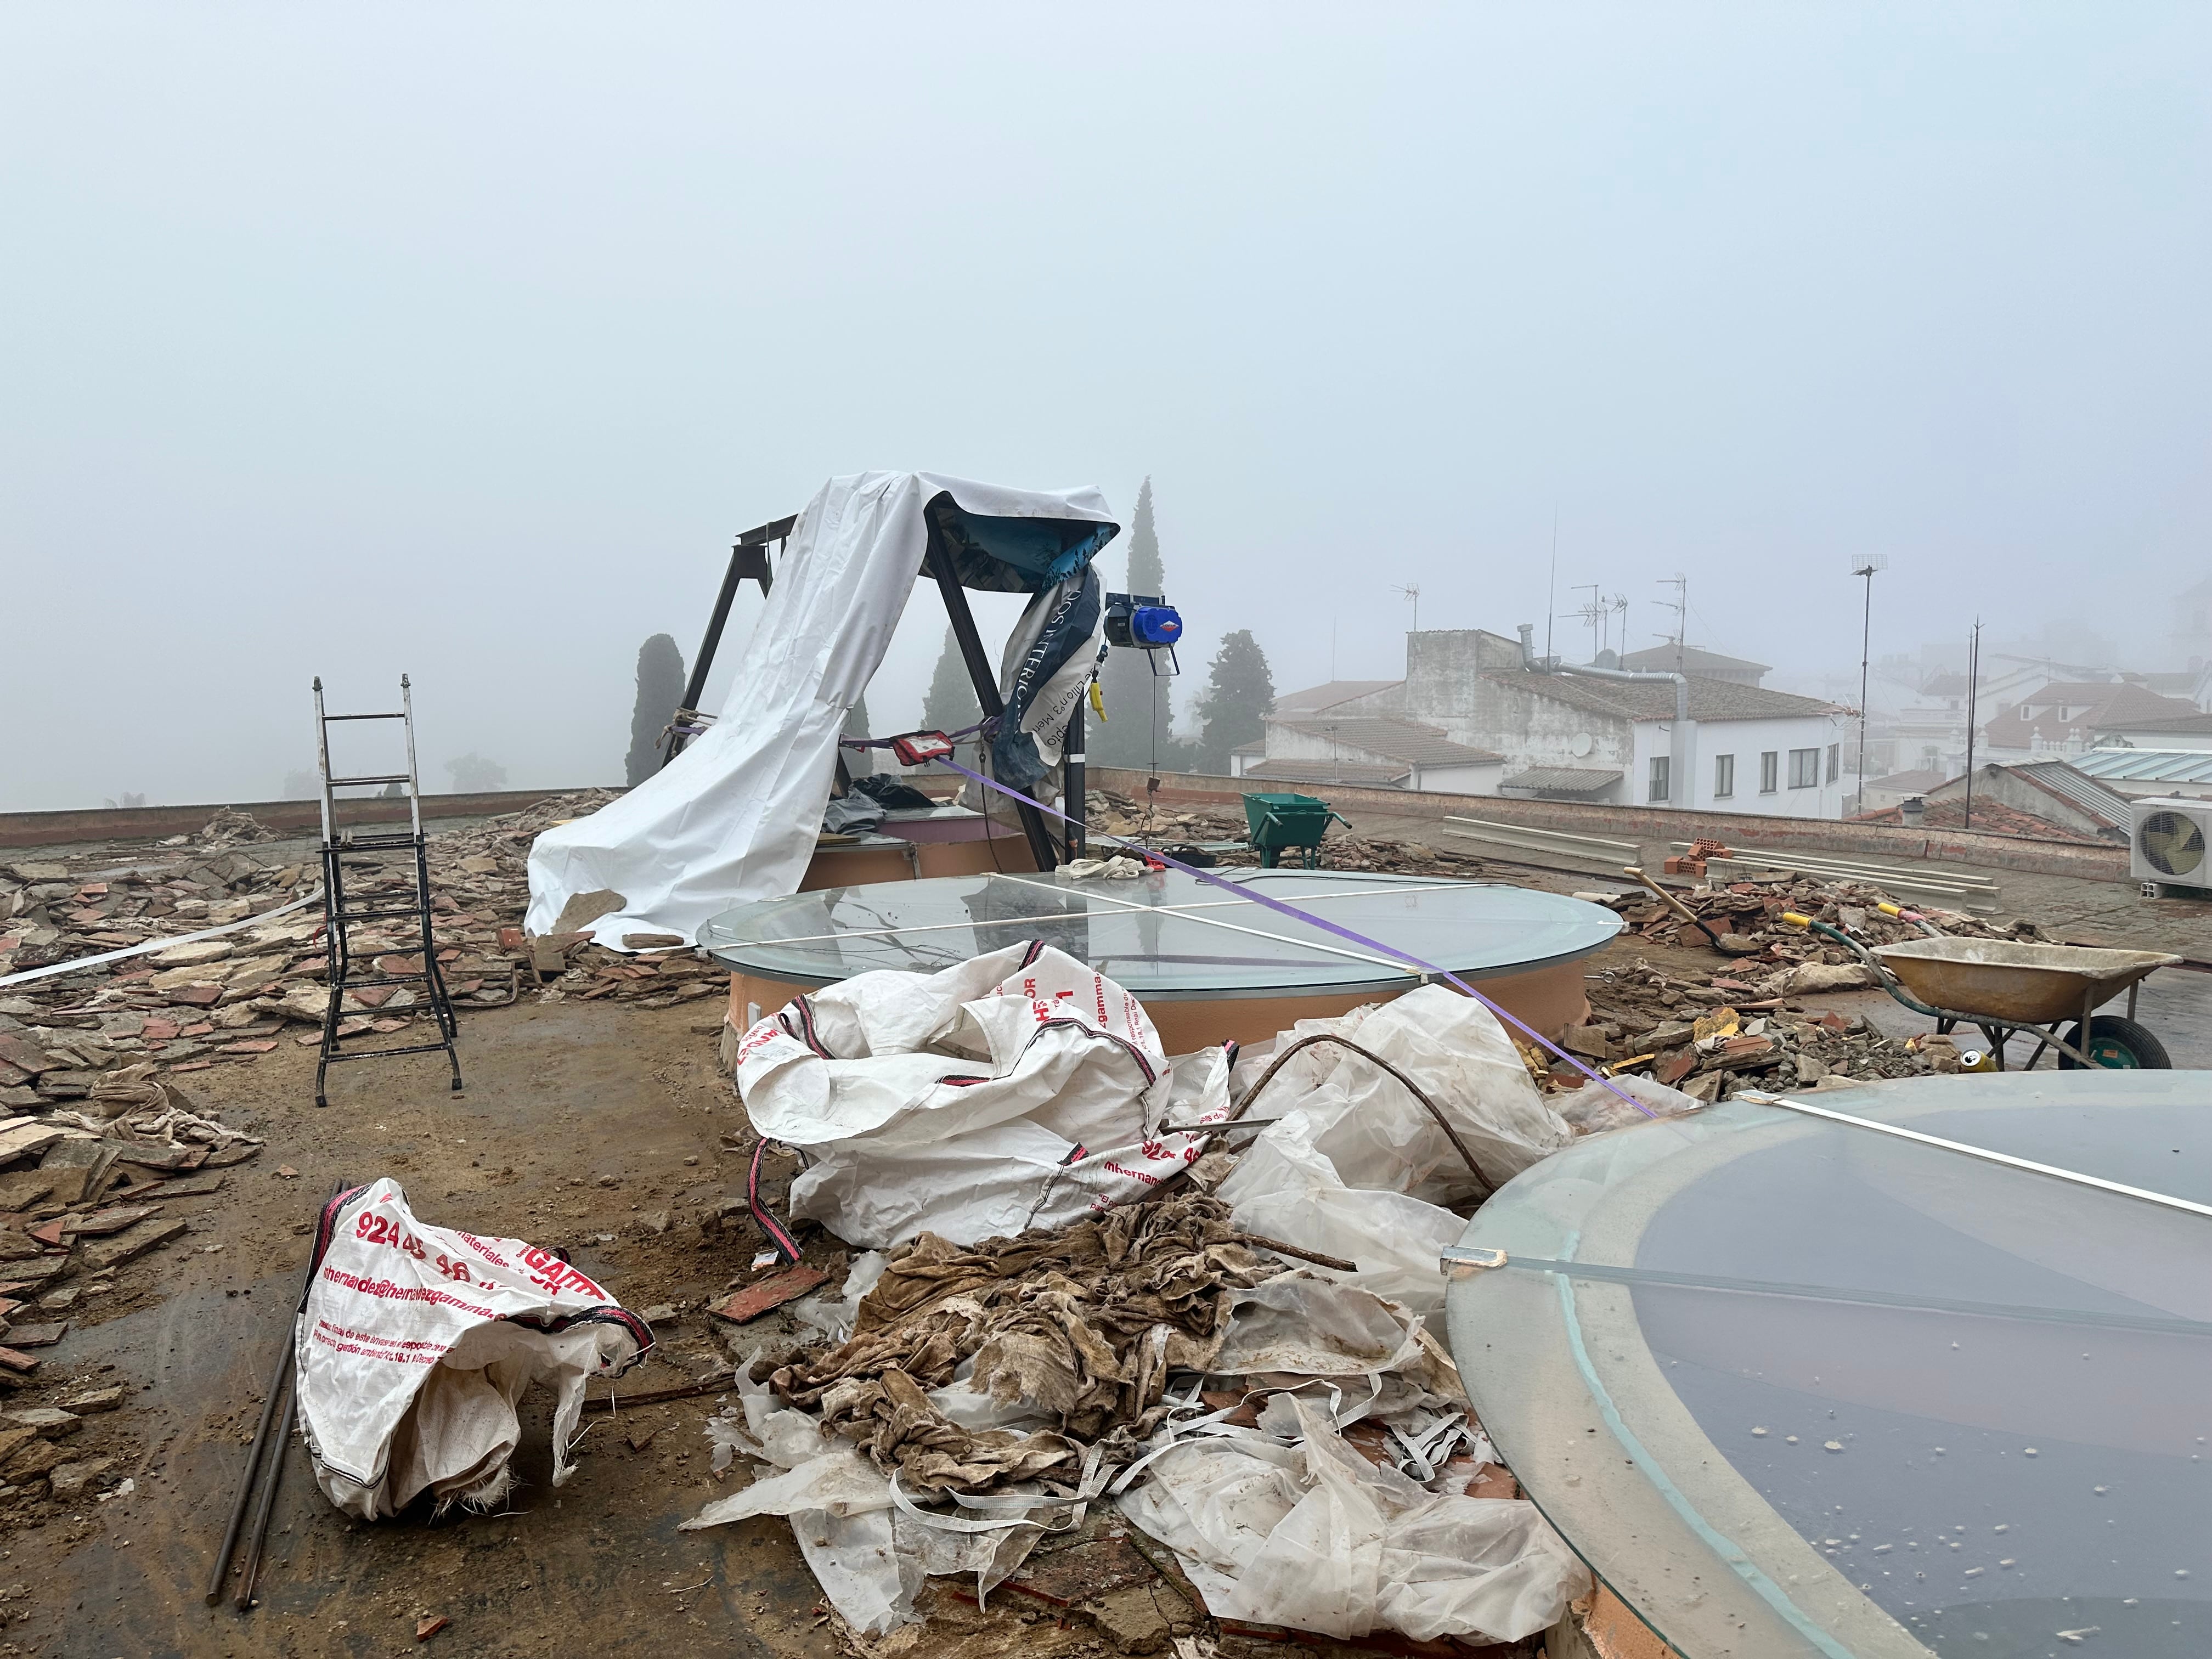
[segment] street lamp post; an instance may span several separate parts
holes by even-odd
[[[1863,812],[1868,735],[1868,700],[1869,687],[1871,592],[1872,576],[1887,568],[1887,555],[1875,554],[1865,556],[1851,568],[1852,575],[1864,579],[1865,591],[1863,618],[1862,688],[1859,721],[1857,806]]]

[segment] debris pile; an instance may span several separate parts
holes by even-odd
[[[1711,973],[1696,978],[1663,971],[1644,962],[1590,975],[1590,1020],[1564,1033],[1561,1045],[1609,1073],[1646,1077],[1707,1103],[1747,1087],[1845,1087],[1854,1082],[1959,1070],[1963,1045],[1948,1036],[1887,1036],[1858,1014],[1807,1010],[1801,998],[1877,986],[1875,971],[1844,947],[1783,917],[1789,913],[1807,916],[1876,945],[1925,937],[1922,920],[1949,936],[2033,939],[2037,929],[2025,921],[2002,926],[1959,911],[1904,907],[1875,886],[1779,874],[1771,879],[1693,888],[1675,896],[1717,934],[1727,956]],[[1629,929],[1656,943],[1711,951],[1705,934],[1644,891],[1579,896],[1616,909]],[[1547,1089],[1577,1090],[1584,1078],[1558,1059],[1524,1043],[1523,1060]]]
[[[1094,789],[1086,796],[1086,821],[1090,827],[1182,857],[1185,846],[1206,850],[1212,861],[1224,866],[1257,866],[1261,858],[1247,844],[1248,827],[1240,808],[1198,806],[1173,810],[1147,805],[1111,790]],[[1412,841],[1362,836],[1333,825],[1322,846],[1322,866],[1334,871],[1452,877],[1475,877],[1485,868],[1480,857]],[[1233,849],[1215,845],[1235,842]]]
[[[1227,1204],[1188,1193],[1120,1207],[1069,1228],[990,1239],[964,1251],[928,1234],[896,1252],[855,1307],[855,1334],[800,1352],[759,1382],[757,1352],[739,1366],[737,1406],[707,1426],[718,1473],[738,1453],[766,1465],[750,1485],[684,1523],[690,1531],[766,1514],[794,1516],[799,1542],[830,1600],[854,1628],[872,1635],[914,1620],[926,1575],[973,1576],[979,1601],[1006,1583],[1018,1596],[1085,1611],[1128,1650],[1147,1650],[1202,1618],[1351,1638],[1389,1630],[1420,1639],[1520,1640],[1550,1625],[1588,1583],[1577,1563],[1498,1464],[1445,1355],[1418,1316],[1369,1291],[1266,1260],[1264,1243],[1240,1236]],[[1371,1543],[1350,1559],[1316,1542],[1349,1529]],[[1030,1558],[1055,1534],[1074,1534],[1065,1561]],[[1121,1530],[1088,1513],[1111,1500]],[[1399,1570],[1376,1572],[1374,1541]]]
[[[122,854],[111,848],[81,856],[21,859],[0,866],[0,977],[173,938],[179,944],[0,988],[0,1109],[30,1110],[87,1098],[108,1073],[149,1060],[167,1074],[250,1061],[275,1050],[288,1030],[304,1047],[318,1043],[328,1002],[318,854],[310,841],[281,841],[246,814],[223,808],[198,837],[178,836]],[[616,793],[601,789],[550,798],[521,811],[428,837],[434,939],[456,1009],[506,1006],[526,987],[660,1006],[721,988],[726,977],[685,951],[626,957],[574,935],[532,942],[522,934],[529,844],[543,828],[596,809]],[[418,989],[405,986],[362,986],[349,992],[341,1010],[343,1035],[398,1033],[426,1009]],[[420,930],[407,915],[360,926],[355,948],[387,974],[419,971]],[[404,875],[381,876],[392,855],[364,853],[343,860],[351,902],[410,890]],[[264,915],[272,919],[204,939],[180,938]]]
[[[1802,915],[1859,937],[1871,947],[1925,936],[1917,922],[1880,908],[1923,916],[1946,934],[1964,937],[2033,939],[2037,935],[2033,924],[2023,921],[2002,927],[1963,912],[1900,904],[1877,886],[1784,873],[1768,879],[1685,889],[1674,896],[1717,935],[1731,955],[1743,957],[1728,976],[1738,978],[1779,965],[1814,963],[1861,965],[1850,952],[1797,925],[1781,920],[1785,912]],[[1617,894],[1588,893],[1577,896],[1607,905],[1620,915],[1627,927],[1656,942],[1710,949],[1705,934],[1644,890],[1634,890]]]
[[[1602,970],[1588,981],[1592,1012],[1586,1024],[1567,1028],[1561,1045],[1607,1075],[1648,1078],[1708,1103],[1745,1088],[1841,1088],[1868,1080],[1958,1070],[1961,1045],[1948,1036],[1885,1036],[1860,1014],[1810,1010],[1787,994],[1760,995],[1753,986],[1734,996],[1638,962],[1632,967]],[[1583,1074],[1532,1045],[1522,1046],[1529,1070],[1547,1090],[1578,1091],[1586,1085]],[[1856,963],[1829,971],[1864,975]],[[1805,969],[1776,976],[1784,983]],[[1871,982],[1867,975],[1851,979],[1853,986]],[[1816,989],[1844,988],[1824,981]]]
[[[979,1601],[1000,1583],[1063,1606],[1085,1605],[1127,1651],[1152,1650],[1200,1619],[1324,1634],[1519,1642],[1551,1624],[1586,1581],[1571,1555],[1498,1466],[1446,1353],[1424,1326],[1443,1306],[1437,1252],[1463,1231],[1462,1211],[1572,1135],[1541,1098],[1496,1019],[1480,1005],[1435,987],[1297,1030],[1233,1058],[1219,1048],[1167,1060],[1140,1006],[1117,985],[1038,947],[1017,947],[927,975],[875,972],[803,997],[744,1035],[738,1083],[755,1130],[811,1154],[792,1206],[842,1238],[886,1248],[853,1264],[843,1303],[799,1303],[793,1315],[824,1338],[779,1357],[740,1350],[737,1408],[708,1425],[718,1471],[739,1452],[769,1467],[686,1528],[783,1514],[837,1611],[864,1634],[911,1622],[927,1577],[973,1574]],[[921,1231],[885,1222],[878,1182],[814,1182],[849,1143],[877,1135],[932,1179]],[[1036,1123],[1008,1116],[1040,1021],[1087,1066]],[[813,1268],[775,1273],[710,1311],[733,1323],[823,1282]],[[1148,1171],[1137,1188],[1091,1201],[1079,1178],[1112,1134],[1146,1137],[1100,1173]],[[994,1230],[971,1200],[996,1161],[1035,1170]],[[1029,1570],[1029,1557],[1061,1534],[1084,1562]],[[892,1076],[824,1059],[861,1042]],[[1085,1531],[1109,1501],[1128,1533]]]
[[[0,1119],[0,1389],[8,1397],[0,1415],[0,1527],[40,1522],[90,1493],[100,1501],[132,1486],[117,1474],[130,1453],[105,1416],[126,1403],[125,1389],[41,1376],[42,1353],[68,1335],[73,1314],[98,1304],[100,1312],[161,1291],[119,1281],[125,1266],[176,1242],[191,1230],[189,1200],[204,1200],[224,1188],[223,1169],[256,1157],[263,1143],[198,1110],[179,1089],[152,1079],[150,1066],[139,1066],[86,1101],[87,1109]]]

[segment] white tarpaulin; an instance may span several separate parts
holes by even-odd
[[[993,521],[1060,521],[1101,526],[1100,545],[1115,529],[1110,509],[1095,487],[1041,493],[913,472],[872,472],[830,479],[801,513],[720,718],[671,764],[594,814],[540,835],[530,853],[530,931],[550,933],[571,896],[606,890],[623,896],[623,908],[589,924],[599,942],[618,948],[627,933],[666,933],[693,940],[703,922],[735,903],[794,893],[811,855],[833,779],[837,743],[846,715],[880,664],[928,549],[927,506],[945,495],[981,531]],[[979,536],[985,553],[1005,544]],[[1049,591],[1060,578],[1028,586]]]

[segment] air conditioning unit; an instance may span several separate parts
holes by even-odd
[[[2182,888],[2195,893],[2212,889],[2212,800],[2148,798],[2133,801],[2130,839],[2132,876],[2144,883],[2146,891]]]

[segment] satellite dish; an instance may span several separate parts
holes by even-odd
[[[1595,745],[1593,738],[1588,732],[1578,732],[1570,740],[1568,746],[1570,752],[1577,757],[1588,757],[1593,750]]]

